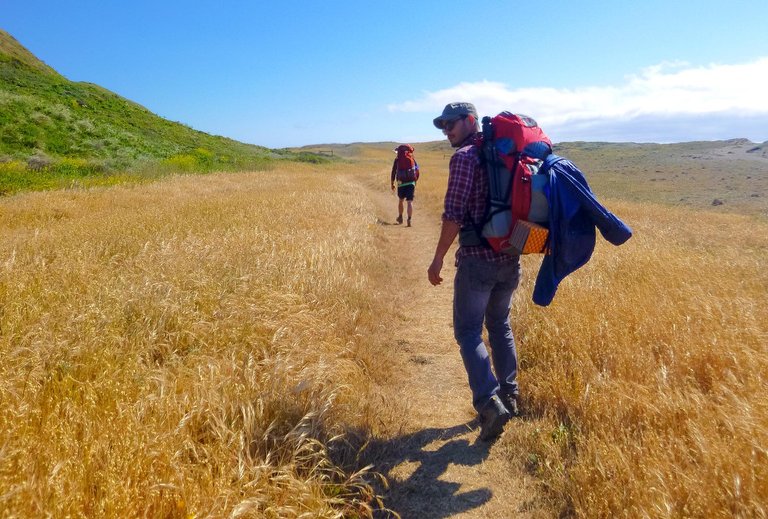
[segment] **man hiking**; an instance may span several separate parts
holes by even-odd
[[[413,155],[414,148],[408,144],[403,144],[394,149],[397,155],[393,162],[390,179],[392,192],[395,190],[395,183],[397,180],[398,212],[397,223],[402,225],[403,221],[404,201],[407,201],[407,226],[411,227],[411,222],[413,210],[413,203],[416,183],[419,177],[419,167]]]
[[[456,259],[456,272],[454,282],[453,317],[454,333],[465,366],[472,395],[472,403],[479,415],[480,427],[479,440],[490,441],[499,436],[510,417],[518,414],[517,355],[515,343],[509,320],[512,294],[518,285],[520,276],[520,257],[494,251],[482,245],[464,246],[460,236]],[[487,204],[488,177],[480,162],[478,150],[473,143],[479,129],[477,111],[472,103],[456,102],[446,105],[441,115],[433,120],[433,124],[445,134],[455,151],[450,160],[441,230],[433,260],[428,269],[428,280],[435,286],[444,281],[440,275],[444,257],[460,231],[474,229],[473,224],[482,220]],[[482,337],[483,322],[487,328],[491,352],[490,358]]]

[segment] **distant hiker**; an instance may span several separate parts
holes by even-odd
[[[413,203],[416,183],[419,178],[419,167],[413,155],[414,149],[410,144],[402,144],[395,149],[397,156],[393,162],[391,173],[391,189],[395,191],[395,182],[397,182],[398,208],[398,216],[396,220],[398,224],[402,224],[403,220],[404,201],[407,201],[407,226],[411,227],[411,222],[413,210]]]
[[[517,351],[509,320],[512,294],[518,285],[520,276],[519,256],[498,252],[484,246],[465,246],[461,244],[456,254],[456,272],[454,282],[453,317],[454,335],[460,349],[473,398],[472,402],[480,417],[480,440],[488,441],[497,437],[510,417],[518,414]],[[439,285],[443,280],[440,275],[443,265],[443,259],[462,227],[470,227],[484,216],[488,189],[488,178],[479,161],[478,148],[472,143],[479,129],[477,111],[472,103],[457,102],[446,105],[441,115],[433,120],[433,124],[445,134],[455,151],[450,160],[441,231],[433,260],[428,269],[428,277],[431,285]],[[492,355],[490,359],[482,337],[482,328],[485,320]]]

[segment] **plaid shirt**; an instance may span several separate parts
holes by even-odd
[[[488,178],[485,170],[481,167],[477,148],[473,143],[476,134],[472,134],[463,142],[450,159],[448,184],[445,197],[443,219],[457,223],[463,228],[473,228],[473,222],[480,222],[484,215],[487,202]],[[456,266],[463,257],[477,257],[494,262],[519,261],[518,257],[503,253],[494,251],[490,248],[482,246],[460,246],[456,253]]]

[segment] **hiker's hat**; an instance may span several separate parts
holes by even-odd
[[[477,112],[475,107],[472,103],[466,102],[457,102],[453,103],[450,103],[446,105],[441,115],[433,120],[434,126],[439,129],[443,129],[446,123],[468,115],[473,115],[477,120]]]

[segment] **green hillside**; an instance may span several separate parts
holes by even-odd
[[[8,33],[0,29],[0,193],[9,193],[23,189],[53,187],[70,182],[73,176],[78,178],[142,172],[197,171],[260,169],[268,168],[277,160],[328,161],[320,156],[277,151],[200,132],[182,124],[163,119],[141,106],[94,84],[70,81],[39,60]]]

